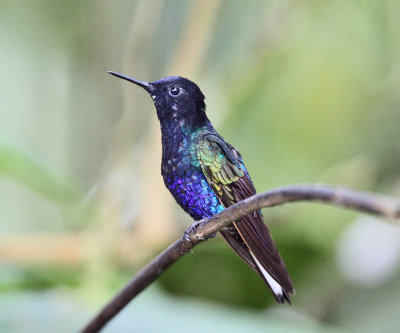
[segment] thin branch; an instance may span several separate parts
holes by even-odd
[[[228,208],[222,212],[210,218],[199,221],[192,227],[186,230],[184,237],[177,240],[151,262],[124,288],[91,320],[81,333],[96,333],[105,325],[136,296],[154,281],[170,266],[199,243],[205,240],[222,228],[243,216],[262,208],[280,205],[291,202],[304,201],[314,201],[371,214],[391,219],[400,219],[400,202],[392,198],[380,195],[357,191],[341,187],[321,185],[296,185],[283,187],[252,196]]]

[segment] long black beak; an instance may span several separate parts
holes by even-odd
[[[151,92],[155,90],[154,86],[153,86],[147,82],[142,81],[138,80],[132,78],[116,72],[110,71],[108,71],[108,73],[122,79],[126,80],[135,84],[143,88],[150,93]]]

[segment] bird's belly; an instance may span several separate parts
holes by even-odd
[[[184,172],[173,173],[163,177],[165,184],[170,191],[177,202],[182,208],[196,220],[210,217],[223,210],[224,208],[218,200],[216,196],[204,177],[201,169],[191,167],[184,170],[180,170]]]

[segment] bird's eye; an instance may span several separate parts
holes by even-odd
[[[179,87],[174,86],[170,88],[170,93],[172,96],[176,96],[180,94],[181,91]]]

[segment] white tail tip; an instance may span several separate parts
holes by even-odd
[[[265,269],[251,251],[249,252],[260,270],[265,279],[271,288],[273,292],[279,299],[283,299],[284,294],[283,290],[281,286]]]

